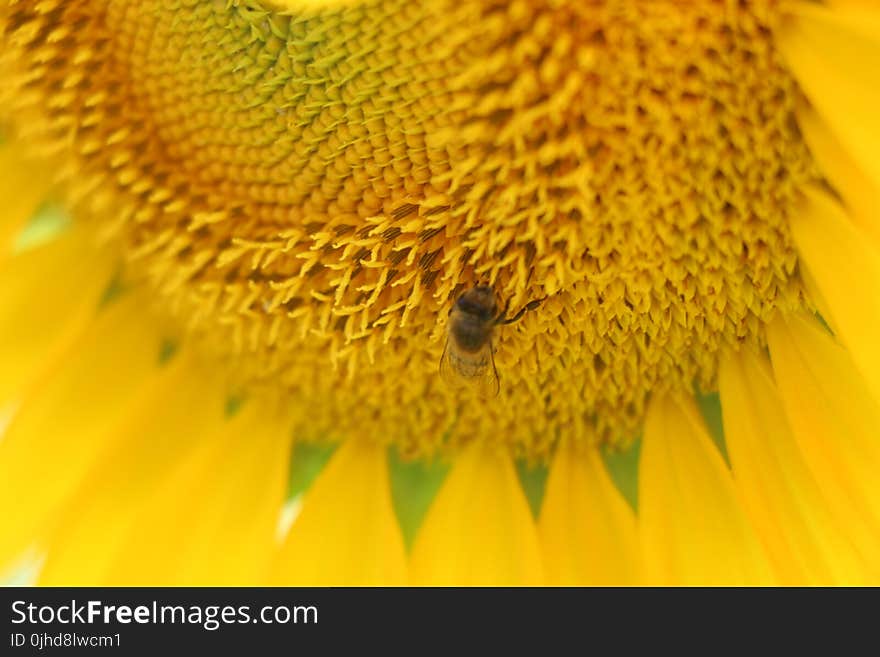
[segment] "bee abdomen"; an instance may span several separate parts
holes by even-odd
[[[491,328],[486,326],[485,322],[465,316],[457,319],[452,333],[456,341],[457,346],[462,350],[468,352],[479,352],[485,345],[490,336],[490,332]]]
[[[489,362],[484,354],[465,355],[465,356],[450,353],[450,363],[458,374],[460,376],[466,379],[473,379],[481,376],[486,372]]]

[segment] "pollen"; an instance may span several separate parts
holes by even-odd
[[[282,394],[297,420],[297,437],[338,440],[364,435],[398,445],[404,453],[427,454],[477,440],[504,443],[525,456],[544,457],[560,435],[622,445],[636,437],[652,392],[715,388],[720,349],[764,342],[764,325],[774,314],[808,307],[787,222],[802,188],[821,179],[792,116],[801,96],[773,43],[778,3],[757,1],[368,0],[344,3],[298,3],[46,0],[12,3],[0,12],[5,50],[0,98],[10,130],[61,162],[59,182],[76,214],[125,245],[130,271],[150,284],[163,311],[248,387]],[[449,387],[438,374],[449,310],[459,295],[476,284],[488,284],[512,314],[536,299],[544,302],[492,337],[501,391],[489,401]]]

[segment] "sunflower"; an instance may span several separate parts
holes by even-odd
[[[12,0],[0,7],[0,199],[0,518],[0,568],[12,574],[29,568],[42,584],[880,584],[880,134],[880,11],[874,1],[352,0],[335,2]],[[489,398],[447,384],[437,373],[456,299],[481,284],[522,320],[492,332],[500,392]]]

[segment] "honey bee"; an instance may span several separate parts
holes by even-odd
[[[477,285],[460,296],[450,311],[447,329],[447,339],[440,362],[441,377],[454,387],[474,386],[481,397],[495,397],[500,391],[498,372],[495,365],[492,339],[494,328],[499,325],[511,324],[519,320],[525,312],[536,309],[545,299],[531,301],[512,317],[506,317],[509,303],[499,313],[495,293],[489,285]]]

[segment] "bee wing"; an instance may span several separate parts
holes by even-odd
[[[486,398],[491,398],[498,395],[500,388],[497,372],[494,361],[494,352],[490,342],[478,353],[463,357],[457,354],[454,347],[450,347],[448,339],[439,364],[440,373],[444,381],[452,387],[457,389],[466,388],[471,390],[481,397]]]
[[[451,347],[448,337],[439,364],[439,370],[441,377],[447,385],[455,389],[467,388],[474,382],[460,358],[456,356],[455,347]]]
[[[500,391],[500,384],[497,370],[494,359],[494,348],[490,340],[486,347],[488,354],[488,364],[475,382],[477,386],[477,391],[480,397],[487,399],[496,397]]]
[[[439,364],[439,370],[441,377],[446,383],[454,388],[458,388],[464,386],[465,380],[457,371],[454,365],[451,361],[451,353],[449,347],[449,339],[447,338]]]

